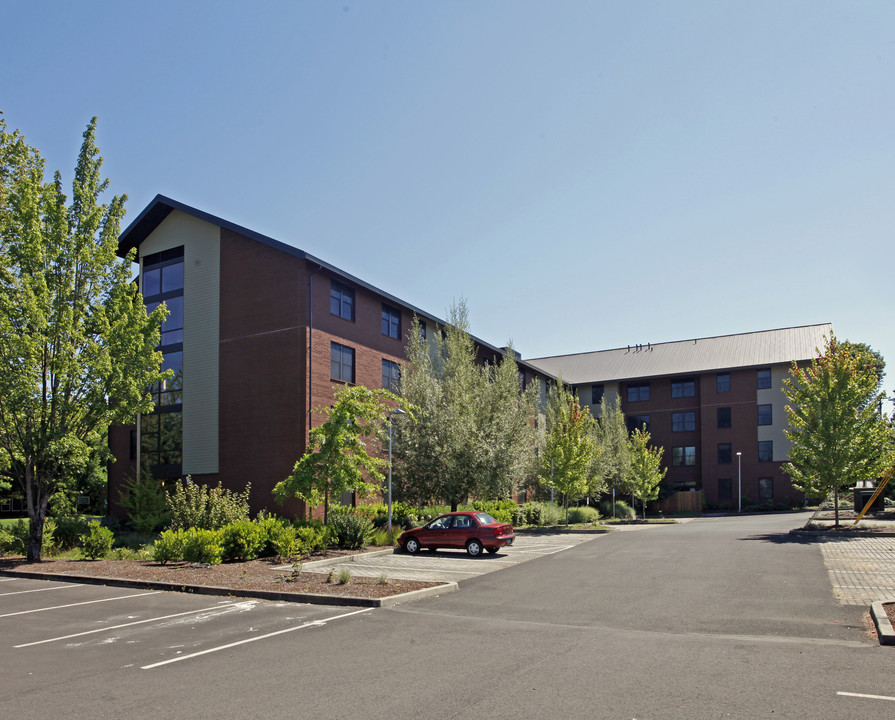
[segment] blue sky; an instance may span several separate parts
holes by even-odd
[[[439,316],[461,295],[468,301],[473,334],[500,346],[511,340],[525,358],[832,321],[839,337],[869,343],[890,362],[886,388],[895,388],[891,247],[895,217],[895,91],[895,3],[776,0],[765,2],[542,0],[271,2],[53,2],[0,0],[0,110],[70,183],[82,131],[93,114],[99,117],[98,139],[113,192],[129,194],[128,223],[158,192],[295,245]]]

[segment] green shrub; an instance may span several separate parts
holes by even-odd
[[[152,550],[153,559],[157,562],[163,563],[179,561],[183,559],[183,531],[165,530],[160,536],[153,545]]]
[[[159,480],[144,472],[139,478],[133,478],[124,485],[120,495],[120,503],[125,508],[129,525],[140,534],[151,534],[165,526],[170,521],[171,513],[168,506],[166,494]]]
[[[57,526],[55,520],[50,517],[46,517],[44,523],[42,539],[42,552],[48,555],[52,555],[57,553],[59,549],[59,543],[56,537],[56,532]]]
[[[86,557],[92,560],[98,560],[103,558],[111,551],[114,540],[114,534],[110,529],[101,525],[100,522],[95,520],[89,523],[87,534],[83,537],[81,545],[83,553]]]
[[[80,545],[84,536],[89,532],[89,527],[90,523],[87,517],[75,515],[64,515],[56,518],[56,523],[55,538],[61,550],[68,550]]]
[[[634,519],[635,515],[633,508],[624,501],[616,500],[615,502],[609,501],[600,503],[600,512],[602,516],[607,518]]]
[[[221,564],[223,551],[221,540],[221,531],[198,528],[191,528],[184,531],[182,551],[184,561],[194,563]]]
[[[271,554],[275,555],[284,560],[295,558],[302,554],[302,544],[298,536],[298,532],[296,528],[286,523],[279,523],[269,527],[267,534],[268,539],[266,549],[270,550]]]
[[[171,514],[170,527],[175,530],[193,528],[208,530],[218,530],[231,523],[249,519],[249,503],[250,483],[243,493],[235,493],[223,488],[220,483],[216,488],[209,489],[206,485],[193,483],[188,476],[186,481],[177,483],[173,493],[167,496],[168,508]]]
[[[392,527],[399,526],[404,529],[408,529],[415,526],[417,519],[415,511],[411,505],[403,502],[396,502],[392,504]],[[378,528],[383,528],[387,527],[388,521],[388,508],[386,503],[382,503],[375,505],[377,511],[373,519],[374,526]]]
[[[0,556],[16,554],[13,549],[16,539],[10,531],[4,527],[0,527]]]
[[[373,525],[369,519],[353,515],[342,514],[330,515],[328,526],[338,547],[346,549],[360,549],[368,544],[372,536]]]
[[[227,560],[252,560],[257,558],[266,545],[267,537],[263,527],[256,522],[244,520],[226,525],[221,531],[221,543],[223,558]]]
[[[324,527],[318,528],[312,526],[296,527],[296,533],[299,544],[299,550],[301,555],[310,555],[325,552],[328,544],[328,532]]]
[[[599,512],[596,508],[589,506],[573,507],[568,509],[568,522],[571,524],[588,523],[597,522],[601,517]]]
[[[30,527],[28,519],[19,519],[7,528],[11,538],[7,552],[12,555],[26,555],[29,541]]]
[[[469,508],[474,510],[486,512],[499,522],[508,523],[512,523],[519,504],[512,500],[495,500],[493,501],[475,501],[469,504]]]

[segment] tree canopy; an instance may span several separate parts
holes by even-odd
[[[39,560],[49,497],[65,482],[84,472],[98,451],[108,458],[105,441],[109,424],[130,422],[136,414],[152,410],[149,388],[167,376],[160,371],[161,355],[156,349],[160,325],[166,312],[162,305],[148,316],[132,278],[132,257],[122,260],[117,257],[117,244],[126,196],[114,196],[107,205],[99,202],[109,183],[100,176],[102,161],[95,143],[96,118],[92,119],[84,133],[73,181],[71,201],[64,195],[59,172],[50,183],[44,180],[44,160],[18,131],[9,133],[0,117],[0,473],[21,487],[30,516],[29,560]]]
[[[863,346],[839,341],[832,335],[827,341],[822,353],[805,368],[794,363],[784,384],[784,391],[789,403],[786,408],[789,424],[786,434],[792,444],[786,469],[795,487],[810,496],[824,496],[832,492],[837,494],[836,520],[838,525],[838,490],[862,480],[875,479],[892,462],[891,449],[892,427],[880,412],[883,395],[878,391],[882,370],[878,358]]]
[[[663,447],[651,447],[649,443],[651,439],[650,433],[644,429],[635,429],[629,438],[630,454],[630,466],[628,482],[632,495],[643,502],[643,510],[645,515],[647,501],[657,499],[659,495],[660,484],[666,474],[667,469],[661,467]]]

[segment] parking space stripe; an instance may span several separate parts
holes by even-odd
[[[840,691],[836,695],[843,696],[870,699],[887,701],[891,701],[895,702],[895,697],[886,696],[869,694],[855,693]]]
[[[320,620],[307,622],[301,625],[257,636],[190,654],[180,656],[141,667],[142,670],[147,670],[216,652],[284,634],[311,627],[321,627],[332,621],[368,612],[375,608],[365,608],[358,610]]]
[[[218,605],[210,607],[141,620],[112,626],[104,627],[82,632],[13,646],[16,649],[24,648],[59,641],[68,640],[74,638],[148,623],[167,620],[173,618],[204,612],[216,610],[226,611],[230,608],[242,603],[230,603],[225,605]]]
[[[5,596],[24,594],[54,590],[60,590],[83,586],[83,583],[70,583],[65,585],[46,588],[41,588],[29,590],[17,591],[4,593],[0,593],[0,597]]]
[[[159,594],[163,591],[154,591],[148,592],[100,599],[44,608],[37,608],[29,610],[3,614],[0,614],[0,618],[22,615],[53,610],[62,609],[111,601],[140,597],[150,595]]]

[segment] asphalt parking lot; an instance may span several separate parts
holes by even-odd
[[[390,579],[399,579],[446,582],[459,582],[513,566],[540,557],[555,554],[602,536],[601,534],[565,533],[550,534],[518,534],[512,546],[506,547],[494,554],[470,559],[463,550],[441,550],[434,552],[424,550],[415,555],[389,549],[384,551],[344,557],[336,561],[330,560],[302,564],[302,571],[326,574],[334,567],[348,565],[352,575],[377,578],[384,575]]]

